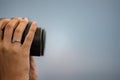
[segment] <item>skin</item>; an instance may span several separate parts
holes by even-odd
[[[33,57],[30,57],[30,49],[34,36],[36,30],[37,24],[36,22],[33,22],[29,31],[26,37],[24,42],[22,43],[24,44],[22,44],[18,42],[14,42],[13,44],[12,39],[13,30],[15,29],[15,31],[13,37],[18,40],[21,40],[23,32],[29,20],[27,18],[21,19],[23,18],[14,18],[12,19],[4,19],[0,20],[0,80],[37,80],[37,76],[35,63]],[[5,28],[4,33],[2,31],[3,28]]]

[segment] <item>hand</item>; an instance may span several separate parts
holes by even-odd
[[[22,45],[20,42],[12,42],[12,36],[14,28],[15,30],[13,37],[14,38],[18,41],[21,41],[22,35],[25,28],[28,22],[28,19],[27,18],[21,19],[23,18],[15,18],[13,19],[4,19],[0,20],[0,80],[29,80],[30,61],[29,60],[30,49],[32,42],[36,29],[36,22],[33,22],[29,31],[26,37],[24,42],[23,43]],[[2,31],[3,28],[5,28],[4,33]]]

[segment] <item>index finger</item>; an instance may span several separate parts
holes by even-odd
[[[35,31],[36,33],[37,23],[35,22],[34,21],[31,25],[31,26],[27,35],[23,43],[22,47],[26,49],[29,49],[29,51],[34,37]]]

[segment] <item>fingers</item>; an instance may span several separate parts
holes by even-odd
[[[34,36],[37,26],[36,22],[33,22],[27,35],[22,46],[22,47],[26,49],[26,48],[30,50],[30,49]]]
[[[5,26],[9,21],[11,19],[1,19],[0,22],[0,42],[2,39],[3,35],[3,31],[2,31]]]
[[[13,31],[17,26],[18,25],[20,20],[22,19],[20,18],[15,18],[11,20],[5,27],[4,35],[3,40],[8,43],[11,42],[11,38],[12,38]]]
[[[19,41],[21,41],[21,40],[24,30],[26,27],[28,23],[28,19],[26,18],[25,18],[21,20],[19,24],[15,30],[13,37]]]
[[[37,77],[37,72],[36,68],[35,61],[33,57],[30,57],[30,71],[29,80],[37,80],[38,76]]]

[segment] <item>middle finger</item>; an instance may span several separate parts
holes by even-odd
[[[13,31],[19,23],[19,22],[21,18],[16,18],[12,19],[5,27],[4,36],[3,38],[3,41],[7,42],[11,42]]]

